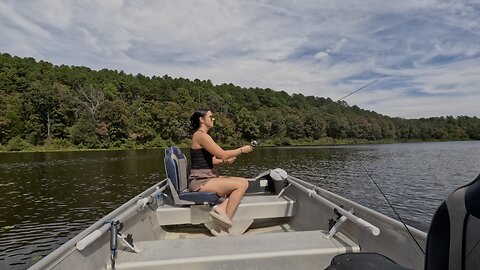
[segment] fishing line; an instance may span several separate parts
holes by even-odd
[[[361,87],[347,95],[343,97],[338,100],[337,101],[337,102],[342,100],[365,88],[369,86],[370,85],[371,85],[385,77],[386,77],[386,75],[382,75],[382,76],[367,84]]]
[[[348,97],[365,88],[375,83],[383,78],[387,76],[388,75],[382,75],[382,76],[376,79],[361,87],[352,92],[338,100],[337,101],[337,102],[342,100]],[[278,131],[273,134],[272,134],[265,138],[263,138],[264,140],[268,138],[271,138],[277,135],[286,130],[289,127],[285,126]],[[258,146],[258,143],[257,144]]]
[[[403,225],[411,237],[422,252],[425,256],[425,252],[421,246],[413,235],[408,227],[400,216],[395,209],[386,196],[373,178],[370,174],[366,169],[360,160],[357,160],[360,165],[374,184],[380,192],[387,202],[394,212],[395,214]]]

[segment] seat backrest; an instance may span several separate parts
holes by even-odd
[[[179,191],[183,191],[188,188],[188,178],[189,174],[188,165],[188,161],[186,157],[182,152],[178,146],[172,146],[175,154],[177,158],[178,171],[179,177]]]
[[[164,161],[165,167],[165,171],[167,176],[171,181],[177,192],[179,188],[179,181],[177,161],[176,155],[174,154],[173,149],[172,147],[169,147],[165,149],[165,157]]]
[[[474,181],[452,192],[437,210],[432,220],[427,240],[427,246],[425,260],[425,270],[467,270],[480,269],[480,174]]]
[[[175,146],[172,146],[165,149],[165,170],[168,178],[171,180],[173,185],[178,193],[183,191],[188,188],[188,162],[185,156],[181,151],[179,147]]]

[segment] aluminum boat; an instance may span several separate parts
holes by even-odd
[[[35,264],[30,269],[249,269],[480,269],[480,177],[468,185],[453,192],[437,211],[428,234],[352,201],[289,175],[279,168],[266,171],[249,180],[249,188],[237,210],[229,228],[219,222],[209,214],[214,204],[223,199],[212,193],[189,192],[187,188],[188,165],[185,157],[177,146],[166,149],[165,162],[167,178],[149,188],[103,218]]]

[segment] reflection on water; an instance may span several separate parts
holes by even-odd
[[[0,154],[0,264],[0,269],[24,269],[76,235],[100,218],[142,191],[164,178],[163,150],[145,150],[141,151]],[[283,168],[292,175],[341,195],[393,217],[393,212],[362,168],[361,164],[365,167],[392,203],[404,221],[426,232],[431,218],[437,206],[452,189],[473,180],[480,172],[480,142],[451,142],[441,143],[316,147],[257,148],[253,153],[241,156],[236,163],[219,169],[222,174],[254,177],[258,172],[277,167]]]
[[[156,182],[163,178],[163,151],[119,151],[97,152],[0,154],[0,191],[2,195],[0,199],[0,263],[0,269],[24,269],[40,258],[39,256],[44,256],[79,233],[100,218]]]

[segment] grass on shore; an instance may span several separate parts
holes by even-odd
[[[55,139],[48,141],[42,145],[32,145],[21,139],[12,139],[7,145],[0,145],[0,152],[4,153],[45,152],[61,152],[84,151],[104,151],[127,150],[160,149],[173,145],[177,145],[182,148],[188,148],[190,145],[190,140],[185,140],[179,143],[175,143],[169,140],[161,140],[144,144],[138,144],[130,141],[114,146],[93,148],[80,145],[81,146],[74,145],[65,140]],[[296,140],[285,138],[277,138],[258,141],[260,147],[296,146],[317,146],[340,145],[371,144],[384,144],[401,143],[424,142],[438,142],[442,140],[431,140],[427,141],[419,140],[404,140],[400,141],[392,139],[388,139],[372,141],[351,138],[343,139],[335,139],[327,137],[317,140],[303,138]],[[245,141],[238,141],[220,145],[226,148],[236,147],[250,143]]]

